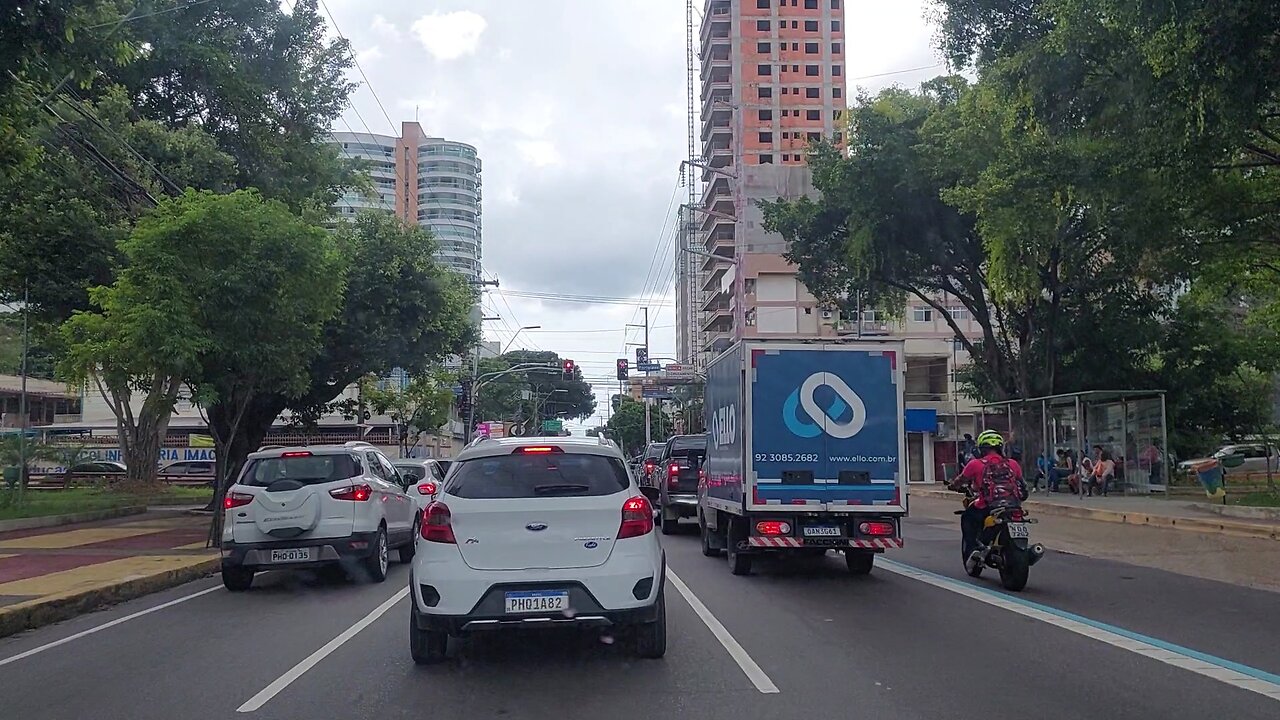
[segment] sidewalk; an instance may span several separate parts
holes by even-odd
[[[209,518],[187,515],[184,509],[158,509],[142,514],[101,521],[0,533],[0,637],[52,622],[198,578],[218,569],[218,551],[205,548]]]
[[[1167,499],[1157,495],[1135,496],[1079,497],[1075,495],[1042,491],[1031,495],[1024,505],[1030,511],[1092,520],[1168,528],[1193,532],[1219,534],[1241,537],[1280,540],[1280,519],[1226,517],[1216,513],[1209,507],[1177,498]],[[909,486],[908,494],[956,500],[958,509],[960,496],[947,490],[940,483],[930,486]]]

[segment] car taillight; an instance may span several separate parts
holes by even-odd
[[[224,499],[224,509],[231,509],[247,505],[253,501],[254,497],[252,494],[233,492],[228,492]]]
[[[646,461],[644,464],[644,468],[646,473],[651,472],[656,468],[656,463],[652,461]]]
[[[436,495],[437,487],[434,482],[424,482],[417,485],[417,490],[421,495],[428,496]]]
[[[451,514],[449,508],[444,503],[436,501],[430,504],[427,508],[420,527],[421,537],[426,541],[439,543],[456,544],[456,538],[451,526]]]
[[[360,484],[332,490],[330,492],[331,497],[338,500],[357,501],[368,501],[372,494],[372,487],[367,484]]]
[[[783,521],[761,521],[756,524],[756,532],[760,535],[769,535],[773,536],[782,535],[789,535],[792,529],[790,523]]]
[[[622,539],[642,536],[653,531],[654,527],[653,510],[648,500],[643,496],[633,496],[624,502],[622,509],[622,520],[618,534],[618,539]]]
[[[895,528],[894,524],[890,522],[871,521],[869,522],[863,522],[858,526],[859,534],[871,536],[891,536],[895,533]]]

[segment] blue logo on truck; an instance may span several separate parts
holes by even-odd
[[[824,432],[833,437],[843,439],[851,438],[863,429],[866,421],[866,407],[861,397],[850,388],[848,384],[835,374],[827,372],[818,372],[811,375],[787,397],[782,408],[782,418],[785,425],[792,434],[805,438],[816,438]],[[814,394],[823,386],[831,388],[835,395],[825,410],[818,405]],[[840,420],[847,412],[851,412],[848,419]],[[800,418],[800,409],[809,419]]]

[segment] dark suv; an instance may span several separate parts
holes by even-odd
[[[707,451],[707,434],[673,436],[665,445],[657,468],[655,481],[658,491],[657,505],[663,534],[674,534],[677,530],[679,519],[696,517],[698,506],[697,487]]]

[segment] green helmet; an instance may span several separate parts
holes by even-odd
[[[991,430],[986,430],[979,434],[976,440],[976,446],[980,449],[986,447],[1001,448],[1004,443],[1002,436],[996,432]]]

